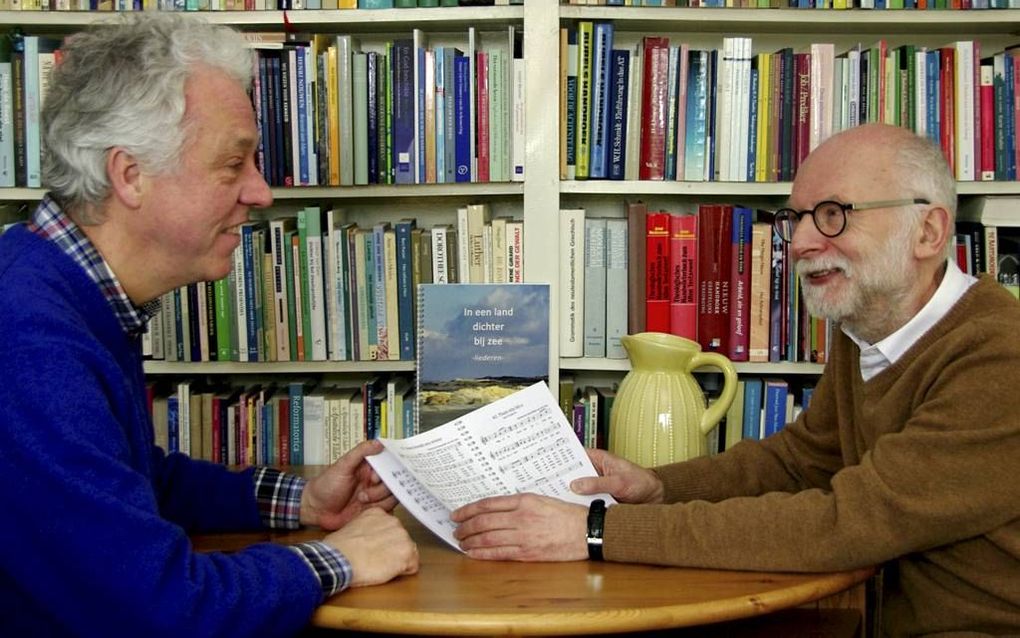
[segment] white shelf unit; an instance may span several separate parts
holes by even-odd
[[[669,35],[696,45],[719,47],[725,34],[751,36],[756,51],[820,41],[834,42],[839,50],[857,42],[868,45],[883,37],[893,46],[907,42],[930,46],[972,38],[982,42],[982,56],[1020,42],[1020,10],[949,11],[661,8],[559,5],[555,0],[528,0],[524,6],[330,11],[203,12],[207,19],[249,31],[280,31],[286,19],[298,32],[349,33],[370,38],[406,37],[414,27],[451,38],[473,26],[481,31],[501,29],[509,25],[523,27],[526,71],[526,179],[523,183],[340,187],[273,188],[278,207],[312,201],[352,207],[354,217],[389,219],[395,207],[410,203],[439,217],[448,215],[446,203],[490,199],[513,210],[525,221],[525,279],[530,282],[547,282],[551,284],[550,359],[551,387],[557,388],[559,371],[623,376],[630,364],[625,360],[559,358],[558,337],[558,212],[565,206],[591,206],[606,214],[622,215],[625,199],[642,199],[665,207],[708,201],[749,200],[779,204],[789,192],[789,183],[578,181],[559,181],[559,29],[580,20],[612,20],[619,40],[634,43],[644,35]],[[164,363],[148,362],[145,369],[152,374],[218,374],[413,371],[413,362]],[[69,33],[89,23],[116,18],[111,13],[2,11],[0,25],[20,25],[27,33]],[[820,364],[737,364],[740,374],[819,375]],[[960,182],[961,196],[1020,194],[1020,182]],[[43,193],[42,189],[0,189],[0,202],[37,201]]]

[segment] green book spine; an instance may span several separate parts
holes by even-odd
[[[225,277],[213,283],[215,303],[216,331],[217,361],[231,361],[231,338],[232,330],[230,317],[233,313],[229,299],[229,278]]]
[[[394,0],[394,8],[417,8],[417,0]]]
[[[297,220],[297,225],[299,240],[299,257],[301,312],[302,331],[304,336],[304,360],[308,361],[312,359],[311,310],[310,297],[311,293],[308,264],[308,243],[311,232],[309,226],[312,217],[307,210],[298,211]]]

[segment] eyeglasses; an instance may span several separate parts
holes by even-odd
[[[774,230],[783,241],[787,243],[791,242],[797,226],[803,216],[810,214],[816,227],[821,234],[830,238],[837,237],[845,231],[847,224],[847,212],[917,204],[930,204],[928,200],[920,198],[875,201],[858,203],[842,203],[835,201],[823,201],[815,205],[814,209],[801,211],[790,208],[782,208],[775,212],[773,223]]]

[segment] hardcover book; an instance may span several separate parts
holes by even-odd
[[[416,432],[423,432],[458,418],[479,407],[537,382],[549,379],[549,284],[422,284],[418,287],[417,366],[417,389]]]

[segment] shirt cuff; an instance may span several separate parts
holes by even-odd
[[[289,546],[301,556],[319,580],[323,594],[323,600],[347,588],[352,580],[352,567],[344,555],[339,551],[322,541],[312,541]]]
[[[307,481],[301,477],[265,467],[258,467],[254,473],[255,494],[261,520],[266,527],[273,529],[296,529],[300,527],[300,508],[303,491]]]

